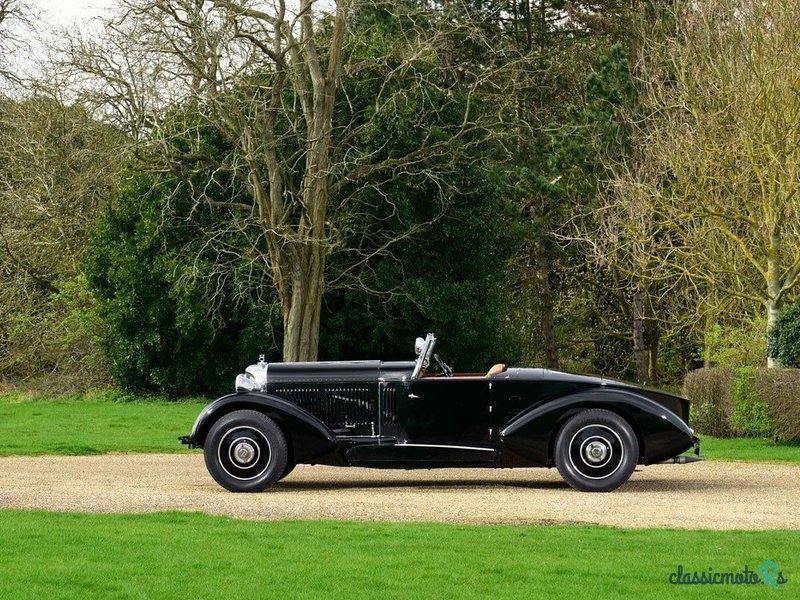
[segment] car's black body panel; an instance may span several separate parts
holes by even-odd
[[[696,441],[688,424],[688,401],[676,396],[607,379],[544,369],[513,368],[492,376],[427,376],[411,379],[415,362],[385,362],[367,361],[268,364],[265,391],[232,394],[219,399],[204,409],[186,443],[201,447],[213,423],[224,414],[243,409],[259,411],[274,419],[285,433],[294,462],[388,468],[427,468],[461,466],[554,466],[553,443],[560,426],[579,411],[601,408],[618,414],[630,424],[639,442],[639,462],[648,464],[675,457],[692,447]]]
[[[655,463],[677,455],[690,448],[693,443],[693,434],[689,427],[667,408],[645,396],[623,388],[604,387],[600,388],[586,388],[536,405],[526,412],[511,420],[500,432],[503,443],[520,455],[538,464],[551,464],[554,435],[568,418],[582,410],[601,408],[617,413],[628,421],[637,435],[640,451],[639,461],[645,464]]]

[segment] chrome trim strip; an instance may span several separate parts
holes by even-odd
[[[439,448],[457,449],[470,450],[474,450],[494,452],[496,450],[492,448],[475,447],[452,445],[446,445],[424,444],[403,443],[401,444],[396,444],[395,447],[416,447]]]

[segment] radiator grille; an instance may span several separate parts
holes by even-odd
[[[334,385],[321,387],[315,386],[298,386],[276,387],[275,393],[306,410],[327,424],[330,428],[350,428],[361,425],[369,425],[373,423],[373,415],[370,388],[363,386],[338,386]]]

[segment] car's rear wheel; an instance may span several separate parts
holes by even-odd
[[[288,461],[282,473],[278,479],[282,480],[290,474],[294,469],[296,465],[293,461]]]
[[[557,435],[555,446],[555,461],[559,473],[568,484],[578,490],[592,492],[606,492],[614,490],[628,480],[638,463],[639,447],[635,433],[625,419],[613,412],[600,409],[589,409],[581,412],[570,418]]]
[[[214,480],[227,490],[234,492],[259,492],[274,484],[285,472],[288,454],[286,440],[278,425],[270,418],[258,412],[247,410],[233,412],[221,418],[212,426],[204,445],[204,455],[207,468]]]

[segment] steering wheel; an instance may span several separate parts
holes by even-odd
[[[453,371],[451,367],[441,360],[438,354],[434,354],[434,358],[436,361],[442,373],[446,377],[453,377]]]

